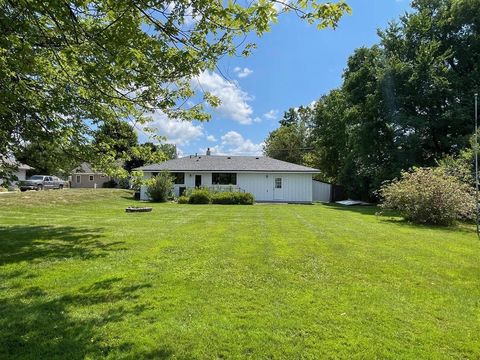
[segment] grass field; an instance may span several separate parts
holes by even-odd
[[[322,358],[395,359],[480,359],[480,245],[471,226],[460,226],[454,229],[413,226],[393,217],[376,217],[374,208],[343,208],[331,205],[266,205],[244,206],[154,204],[152,213],[126,214],[123,208],[135,203],[127,190],[65,190],[0,196],[0,359],[241,359],[318,359]]]

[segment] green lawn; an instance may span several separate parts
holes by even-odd
[[[164,359],[310,359],[329,358],[480,359],[480,245],[471,226],[461,226],[454,229],[412,226],[395,218],[377,217],[375,208],[346,208],[322,205],[273,205],[233,206],[153,204],[153,213],[127,214],[123,208],[135,203],[126,190],[65,190],[0,196],[0,359]]]

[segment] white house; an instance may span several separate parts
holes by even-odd
[[[178,197],[186,188],[203,187],[220,189],[231,189],[252,193],[256,201],[265,202],[280,202],[309,203],[313,201],[312,176],[320,171],[315,169],[262,156],[236,156],[193,155],[179,158],[160,163],[148,165],[137,169],[143,171],[146,179],[158,174],[158,172],[165,171],[172,173],[175,178],[174,192]],[[141,200],[148,200],[146,188],[142,186],[140,196]]]
[[[13,173],[13,176],[18,180],[10,182],[12,187],[16,187],[18,182],[26,180],[26,174],[27,170],[32,170],[33,168],[27,165],[20,163],[19,163],[12,159],[6,159],[8,160],[4,160],[7,165],[12,166],[16,166],[17,170]],[[5,181],[5,179],[0,179],[0,185],[2,185]]]

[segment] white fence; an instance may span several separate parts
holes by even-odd
[[[331,189],[332,185],[327,183],[319,182],[321,181],[312,180],[312,195],[313,201],[326,202],[330,202],[331,198]]]

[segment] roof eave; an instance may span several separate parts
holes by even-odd
[[[171,172],[226,172],[249,173],[320,173],[320,171],[316,169],[308,170],[237,170],[215,169],[201,169],[203,170],[197,169],[148,169],[136,168],[135,171],[152,172],[166,171]]]

